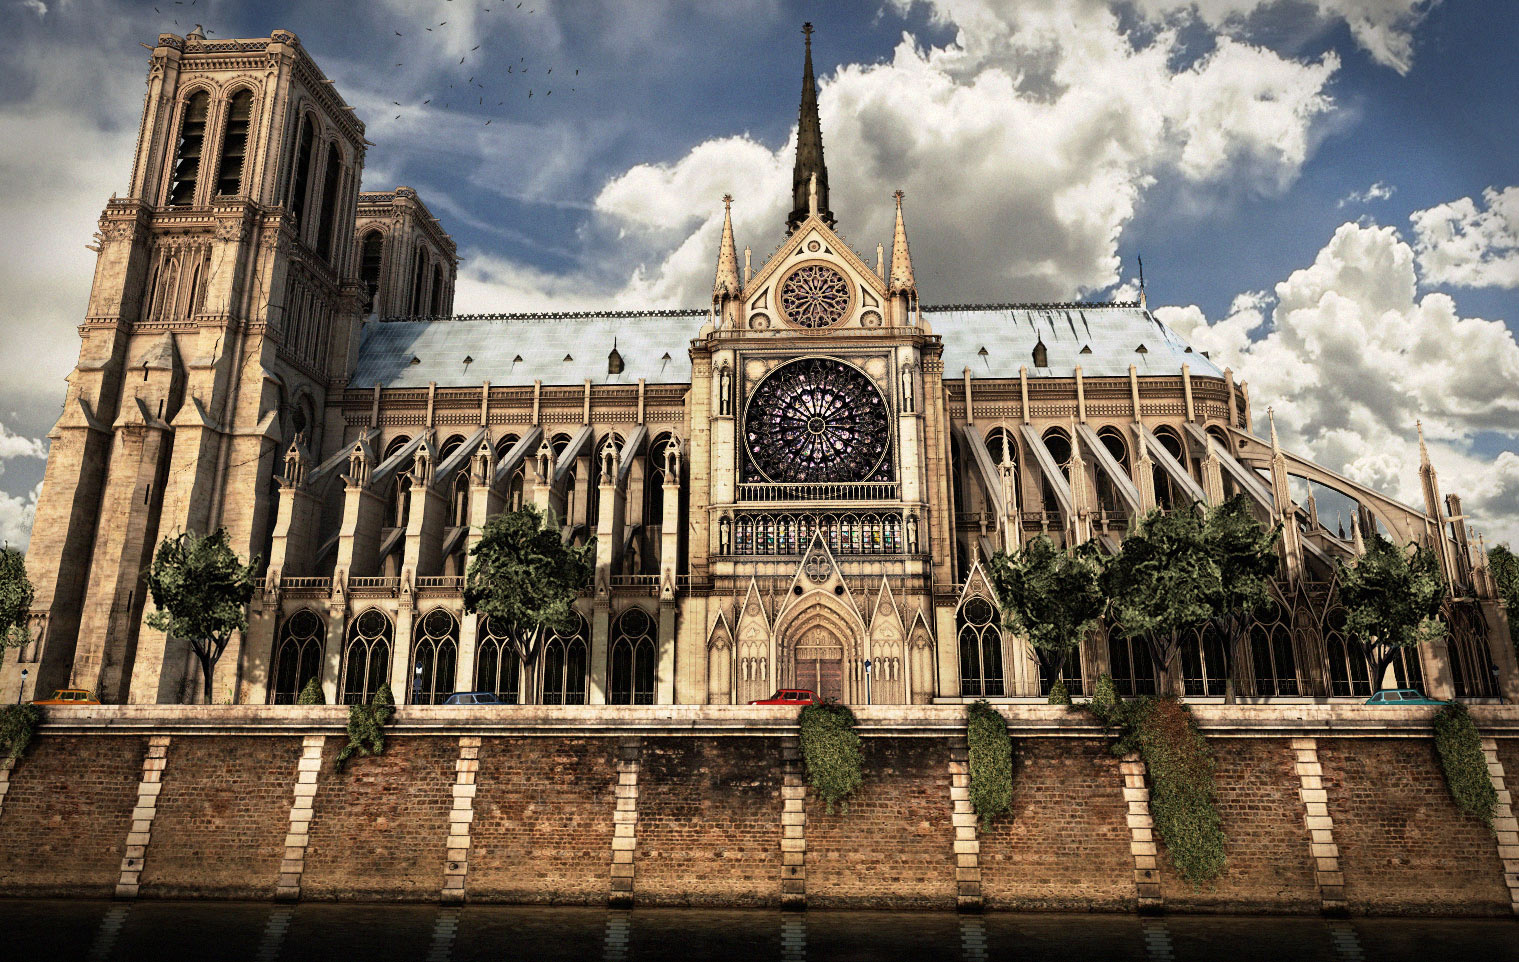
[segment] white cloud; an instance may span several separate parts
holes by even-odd
[[[1415,469],[1418,462],[1414,423],[1422,418],[1445,492],[1458,491],[1477,525],[1519,543],[1519,391],[1519,344],[1502,322],[1460,316],[1452,299],[1443,293],[1418,294],[1414,249],[1392,228],[1344,223],[1311,264],[1275,286],[1274,295],[1250,294],[1237,299],[1227,317],[1210,324],[1196,307],[1157,309],[1157,314],[1249,384],[1259,420],[1271,404],[1285,444],[1326,466],[1422,508]],[[1502,436],[1510,449],[1489,460],[1473,449],[1478,434]]]
[[[1519,288],[1519,186],[1512,186],[1500,191],[1489,188],[1482,193],[1485,210],[1480,210],[1469,196],[1411,214],[1420,271],[1425,283],[1470,287]]]
[[[1265,193],[1290,185],[1309,154],[1314,123],[1333,108],[1326,87],[1339,62],[1332,53],[1304,63],[1225,36],[1203,57],[1178,67],[1181,45],[1174,32],[1127,33],[1107,5],[1038,3],[1008,7],[944,0],[934,5],[934,15],[961,28],[952,44],[923,48],[905,34],[887,63],[844,65],[820,84],[820,109],[830,173],[830,205],[859,254],[873,264],[875,242],[890,240],[893,187],[906,190],[909,231],[924,297],[1060,299],[1109,287],[1118,280],[1117,242],[1146,187],[1167,173],[1205,190],[1244,182]],[[732,191],[738,240],[756,245],[756,268],[778,240],[790,199],[791,142],[772,150],[745,136],[703,141],[672,163],[638,165],[610,179],[596,198],[597,230],[615,234],[615,250],[632,264],[621,275],[586,278],[581,291],[603,302],[675,305],[702,304],[710,292],[720,194]],[[505,284],[496,296],[483,283],[458,301],[482,309],[515,308],[523,292]]]
[[[47,5],[41,0],[21,0],[17,5],[26,10],[36,14],[39,19],[45,17],[48,11]]]
[[[1388,199],[1394,194],[1395,188],[1378,180],[1363,191],[1353,191],[1337,202],[1336,207],[1343,208],[1348,205],[1359,205]]]
[[[38,483],[26,496],[12,496],[0,492],[0,542],[17,549],[24,551],[29,543],[29,539],[42,482]]]

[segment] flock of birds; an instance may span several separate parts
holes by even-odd
[[[423,99],[418,106],[425,107],[433,105],[435,99],[441,99],[440,109],[450,110],[456,99],[467,105],[467,95],[474,94],[477,98],[477,106],[484,106],[484,97],[492,92],[490,87],[471,76],[463,82],[464,90],[460,90],[455,83],[448,83],[448,94]],[[496,106],[505,106],[505,85],[515,83],[519,86],[516,93],[520,94],[523,79],[529,76],[531,69],[526,57],[520,57],[518,63],[507,65],[504,75],[497,73],[502,85]],[[531,0],[523,0],[510,7],[510,0],[481,0],[480,12],[521,12],[527,15],[536,14],[536,9]],[[552,96],[554,89],[548,86],[555,68],[550,67],[542,71],[542,95],[545,99]],[[424,32],[439,32],[448,26],[449,20],[445,19],[432,26],[423,26]],[[477,44],[460,58],[456,67],[463,66],[482,45]],[[580,68],[574,68],[569,80],[571,93],[575,93],[574,78],[579,76]],[[199,0],[174,0],[174,6],[195,6]],[[528,85],[525,99],[531,101],[540,89]],[[196,24],[208,36],[213,36],[215,32]],[[405,34],[399,30],[393,30],[395,36],[404,38]],[[392,101],[392,106],[403,107],[401,101]],[[403,61],[395,63],[396,68],[406,66]],[[486,119],[482,126],[489,126],[493,119]],[[163,15],[156,5],[153,12]],[[395,119],[399,120],[404,115],[396,114]],[[173,19],[173,23],[178,26],[180,21]],[[443,0],[451,4],[455,0]],[[524,4],[529,7],[523,12]],[[561,74],[561,83],[565,75]]]

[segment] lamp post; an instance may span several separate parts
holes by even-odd
[[[18,690],[17,704],[19,705],[23,702],[25,682],[28,673],[27,669],[23,667],[20,671],[20,683]]]

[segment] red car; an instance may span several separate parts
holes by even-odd
[[[767,699],[751,701],[749,705],[795,705],[815,704],[820,703],[813,691],[804,689],[780,689]]]

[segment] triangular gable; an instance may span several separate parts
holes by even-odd
[[[809,256],[825,259],[835,257],[850,267],[881,303],[888,297],[886,285],[873,268],[865,263],[840,236],[815,214],[807,218],[760,269],[745,287],[743,293],[746,307],[753,310],[752,296],[774,280],[778,275],[796,256],[810,239],[819,241],[822,249],[817,252],[805,252]]]
[[[723,612],[719,609],[707,634],[706,642],[708,649],[717,648],[728,649],[732,647],[734,634]]]
[[[768,639],[770,635],[770,623],[764,602],[759,592],[757,580],[752,576],[735,621],[734,638],[744,637],[746,641],[762,638]],[[750,630],[751,625],[758,625],[758,631]]]
[[[933,632],[921,608],[915,614],[907,633],[909,644],[915,647],[931,647],[933,643]]]
[[[815,531],[792,580],[776,617],[777,625],[785,614],[793,610],[810,595],[821,593],[841,600],[855,617],[859,628],[864,631],[865,621],[861,609],[820,531]]]
[[[1000,608],[1000,602],[985,573],[979,560],[972,567],[956,605],[957,611],[970,597],[982,597],[991,602],[994,606]]]
[[[905,628],[887,578],[883,575],[881,587],[877,595],[873,612],[869,620],[869,635],[873,638],[879,637],[882,630],[892,630],[897,638],[906,638]]]

